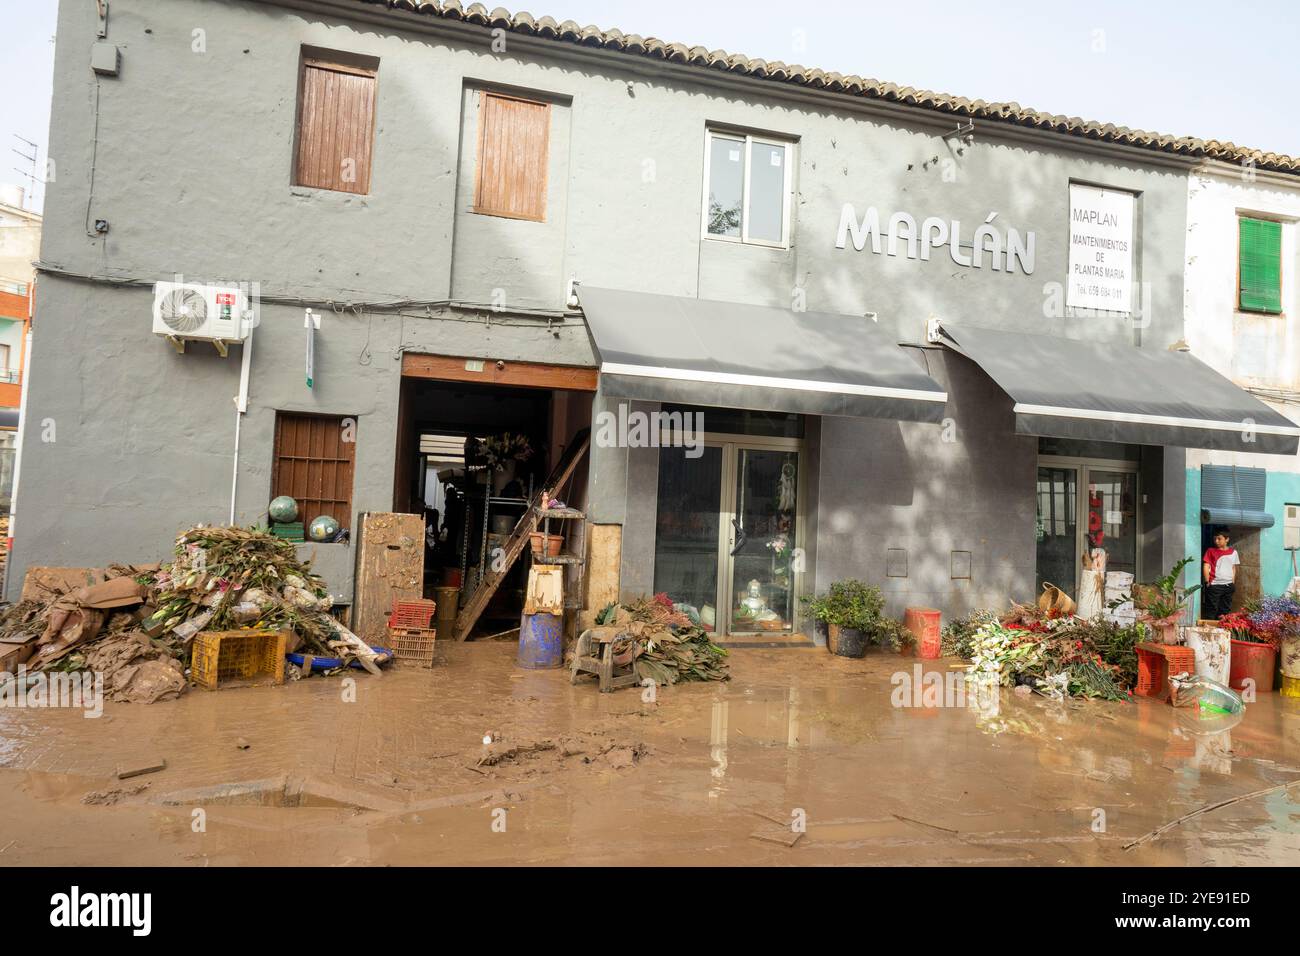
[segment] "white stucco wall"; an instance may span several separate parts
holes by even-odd
[[[1184,310],[1185,338],[1194,355],[1240,385],[1300,393],[1300,180],[1291,182],[1248,170],[1220,167],[1199,169],[1189,176]],[[1238,216],[1254,215],[1282,221],[1282,315],[1267,315],[1243,312],[1236,308],[1238,253]],[[1234,464],[1300,473],[1300,457],[1251,455],[1188,449],[1187,466],[1194,469],[1202,464]],[[1300,403],[1267,401],[1277,411],[1300,422]]]

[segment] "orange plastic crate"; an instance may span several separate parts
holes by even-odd
[[[436,628],[399,628],[390,626],[388,629],[389,643],[395,662],[427,667],[432,667],[436,638]]]
[[[1195,652],[1187,646],[1144,643],[1136,645],[1138,661],[1138,679],[1134,695],[1167,700],[1171,697],[1168,679],[1170,675],[1195,672]]]
[[[388,620],[388,626],[394,628],[414,628],[425,629],[429,628],[436,612],[436,603],[432,600],[411,600],[409,601],[395,601]]]

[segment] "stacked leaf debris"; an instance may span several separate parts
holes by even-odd
[[[597,625],[615,629],[617,633],[612,648],[615,665],[634,665],[638,681],[649,678],[660,684],[672,684],[682,681],[724,681],[730,678],[726,650],[713,643],[709,634],[664,594],[643,598],[629,604],[610,604],[597,617]]]

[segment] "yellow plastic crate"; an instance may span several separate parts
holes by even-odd
[[[285,657],[288,631],[252,630],[235,630],[216,632],[201,632],[195,636],[192,649],[191,676],[192,683],[210,690],[235,684],[283,684]]]

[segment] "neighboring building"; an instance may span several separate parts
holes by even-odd
[[[595,441],[567,499],[588,512],[586,606],[658,590],[695,605],[722,635],[800,628],[797,598],[851,576],[881,585],[893,614],[918,604],[953,612],[1031,598],[1045,580],[1073,592],[1085,546],[1107,547],[1111,568],[1153,577],[1185,553],[1187,446],[1295,455],[1300,428],[1181,351],[1188,171],[1208,157],[1244,158],[1240,151],[620,34],[447,3],[115,1],[105,42],[93,3],[61,5],[50,152],[94,177],[63,177],[50,187],[14,568],[156,559],[190,522],[261,521],[272,494],[288,493],[355,529],[358,513],[444,505],[443,582],[469,575],[498,527],[476,493],[459,439],[515,431],[540,448],[534,482],[588,424]],[[171,343],[154,333],[155,281],[244,283],[257,320],[253,347]],[[656,413],[704,410],[702,445],[662,447]],[[315,549],[334,590],[350,600],[352,548],[328,544]],[[1300,171],[1288,157],[1261,156],[1259,168]],[[1254,420],[1259,441],[1243,445],[1242,419]],[[322,316],[319,332],[305,329],[304,306]]]
[[[1208,162],[1194,170],[1189,181],[1185,318],[1187,343],[1193,354],[1291,419],[1300,421],[1300,242],[1300,178],[1257,168],[1252,164]],[[1283,594],[1295,575],[1295,551],[1286,549],[1288,519],[1300,536],[1300,459],[1295,455],[1265,455],[1195,450],[1187,458],[1187,549],[1199,556],[1209,544],[1213,527],[1227,525],[1242,559],[1236,604],[1258,596]]]
[[[39,254],[42,216],[24,208],[24,191],[19,186],[0,184],[0,515],[7,516],[11,510],[22,377],[34,294],[35,269],[34,264]]]

